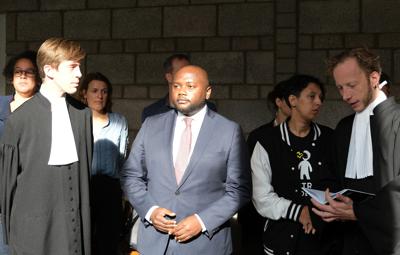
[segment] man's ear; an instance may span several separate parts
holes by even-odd
[[[210,86],[209,85],[206,89],[206,99],[208,100],[211,96],[212,91],[212,87]]]
[[[169,84],[172,83],[173,79],[173,77],[172,73],[166,73],[165,76],[166,81],[167,80]]]
[[[380,74],[378,72],[374,71],[369,75],[370,85],[371,83],[372,88],[375,88],[379,86]]]
[[[55,78],[54,77],[54,71],[55,71],[53,67],[50,65],[45,65],[43,68],[43,70],[45,74],[45,76],[50,78],[51,79]]]

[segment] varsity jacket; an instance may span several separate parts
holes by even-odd
[[[299,249],[303,251],[318,251],[320,244],[319,240],[322,229],[322,221],[312,213],[310,199],[301,187],[324,189],[331,184],[330,156],[333,131],[327,127],[312,123],[310,132],[306,137],[302,138],[294,136],[289,129],[286,121],[276,127],[268,129],[259,139],[254,149],[251,161],[253,188],[253,202],[258,212],[268,219],[264,228],[264,250],[266,254],[293,254]],[[308,204],[313,226],[318,231],[316,235],[305,234],[299,219],[302,208]]]

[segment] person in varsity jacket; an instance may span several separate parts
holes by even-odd
[[[317,78],[306,75],[294,75],[288,80],[287,89],[285,93],[285,100],[291,109],[292,116],[278,126],[268,129],[259,139],[255,146],[251,159],[251,163],[253,187],[253,203],[259,214],[268,219],[264,227],[263,242],[264,254],[277,254],[316,255],[322,253],[321,233],[323,225],[321,220],[312,213],[310,198],[302,191],[302,187],[322,189],[328,187],[330,173],[329,164],[329,159],[331,139],[333,132],[330,128],[317,124],[313,122],[321,108],[325,93],[323,85]]]

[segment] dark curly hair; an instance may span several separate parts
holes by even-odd
[[[34,68],[35,74],[35,78],[36,90],[38,90],[40,85],[42,82],[38,71],[38,67],[36,62],[36,58],[37,54],[35,51],[27,50],[13,57],[8,61],[3,70],[3,74],[6,79],[7,84],[11,86],[13,81],[14,75],[14,71],[16,63],[21,59],[25,59],[29,60],[32,64]]]
[[[291,107],[291,105],[289,101],[289,96],[292,95],[299,97],[301,93],[310,83],[314,83],[320,88],[322,95],[322,101],[324,100],[326,91],[324,86],[322,82],[317,78],[313,76],[309,75],[301,74],[295,74],[286,81],[286,87],[284,93],[284,98],[288,106]]]

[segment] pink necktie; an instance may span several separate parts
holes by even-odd
[[[182,133],[178,151],[175,164],[175,172],[177,184],[179,184],[186,168],[187,166],[190,153],[191,145],[192,132],[191,131],[191,125],[192,119],[190,118],[184,118],[185,123],[186,127]]]

